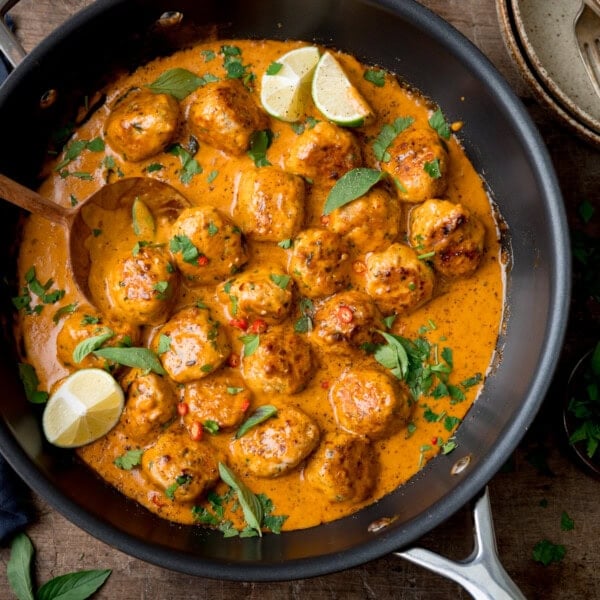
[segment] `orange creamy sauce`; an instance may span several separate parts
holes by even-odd
[[[431,344],[452,348],[454,363],[450,383],[458,383],[478,373],[485,375],[493,357],[502,318],[504,286],[498,228],[484,186],[454,136],[447,143],[449,154],[449,185],[445,197],[466,206],[485,224],[487,249],[474,276],[448,281],[437,280],[435,298],[409,315],[396,318],[391,331],[414,340],[423,326],[433,323],[423,335]],[[479,392],[481,385],[468,388],[464,402],[451,404],[450,398],[422,398],[413,408],[411,421],[416,427],[411,436],[405,428],[393,436],[374,442],[380,470],[372,497],[361,503],[328,501],[304,481],[302,465],[287,474],[271,479],[246,476],[243,481],[256,493],[264,493],[272,499],[277,515],[289,515],[283,529],[304,528],[345,516],[387,494],[415,474],[424,463],[439,452],[440,445],[452,435],[441,422],[427,422],[422,405],[427,404],[434,412],[462,419]],[[185,185],[179,179],[180,164],[178,157],[165,152],[137,163],[127,162],[107,144],[104,153],[85,151],[69,165],[67,170],[92,173],[92,181],[69,176],[64,178],[52,170],[56,163],[49,163],[41,193],[59,204],[70,205],[71,196],[83,201],[107,181],[107,170],[101,163],[105,156],[111,156],[124,176],[154,177],[172,184],[195,204],[210,204],[230,215],[236,198],[236,184],[241,172],[254,166],[249,156],[232,157],[203,143],[195,157],[204,170]],[[40,282],[53,278],[55,287],[67,292],[59,304],[46,308],[38,315],[21,315],[19,324],[26,360],[35,366],[41,389],[49,390],[70,372],[56,360],[56,337],[62,322],[52,320],[57,307],[81,301],[65,269],[67,253],[63,229],[34,216],[26,222],[19,263],[20,279],[33,264]],[[167,519],[185,523],[193,522],[190,505],[168,500],[161,488],[147,480],[138,468],[128,471],[117,468],[112,461],[133,446],[120,424],[105,437],[77,451],[79,455],[93,470],[123,493]],[[92,139],[103,134],[103,127],[114,100],[131,87],[150,83],[168,68],[183,67],[201,75],[211,73],[220,78],[226,77],[219,51],[224,41],[213,41],[155,61],[117,80],[106,89],[107,101],[76,132],[73,139]],[[366,140],[375,138],[383,125],[401,116],[413,116],[416,124],[426,127],[432,108],[420,95],[404,88],[388,75],[384,87],[376,87],[363,78],[365,67],[348,55],[338,54],[338,58],[356,87],[372,106],[377,119],[360,130]],[[327,383],[336,381],[347,366],[374,360],[357,349],[350,355],[327,354],[313,348],[318,366],[303,392],[288,396],[253,392],[251,408],[265,404],[298,406],[315,419],[323,433],[336,427],[327,394]],[[253,92],[258,103],[261,74],[279,55],[302,44],[270,41],[236,41],[228,42],[240,47],[244,61],[256,75]],[[130,250],[137,240],[132,230],[130,214],[104,215],[105,231],[97,238],[104,243]],[[229,321],[228,307],[220,304],[212,287],[183,287],[177,307],[187,306],[202,298],[222,325]],[[283,167],[284,154],[297,134],[289,124],[271,118],[269,126],[275,136],[266,156],[273,165]],[[246,270],[265,260],[285,273],[289,251],[272,244],[249,244],[250,258]],[[312,187],[307,196],[306,226],[321,227],[321,214],[327,191]],[[102,244],[92,239],[92,285],[102,286]],[[226,452],[232,433],[222,432],[204,439]],[[240,332],[232,329],[229,337],[235,353],[242,354]],[[190,135],[185,125],[175,141],[185,144]],[[375,164],[369,145],[364,145],[365,163]],[[213,50],[218,56],[206,63],[201,50]],[[163,169],[149,173],[144,170],[151,163],[162,163]],[[310,116],[323,119],[311,102],[306,110]],[[361,287],[360,275],[354,274],[353,286]],[[403,224],[412,205],[404,204]],[[208,174],[218,172],[213,182]],[[145,338],[153,336],[149,328]],[[117,179],[115,171],[108,178]]]

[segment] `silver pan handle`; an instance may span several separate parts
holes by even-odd
[[[503,568],[498,556],[488,491],[487,486],[475,505],[473,514],[474,520],[474,550],[466,560],[456,562],[422,548],[412,548],[394,554],[454,581],[458,583],[464,588],[477,600],[527,600]]]
[[[19,0],[0,0],[0,53],[4,55],[9,64],[14,68],[24,59],[27,53],[14,35],[6,25],[4,18],[6,14]]]

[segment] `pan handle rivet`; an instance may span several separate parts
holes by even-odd
[[[452,475],[457,475],[463,472],[469,465],[471,461],[471,456],[472,455],[468,454],[455,462],[450,471]]]
[[[178,11],[166,11],[159,17],[158,22],[159,25],[165,27],[170,27],[174,26],[178,24],[182,21],[183,17],[183,13]]]
[[[42,95],[39,102],[41,108],[44,109],[51,107],[56,101],[58,97],[58,93],[56,89],[50,89],[45,92]]]

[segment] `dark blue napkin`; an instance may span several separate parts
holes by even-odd
[[[33,513],[29,491],[22,481],[5,461],[4,457],[0,453],[0,545],[6,545],[18,531],[30,522]],[[0,84],[8,75],[8,68],[0,57]]]

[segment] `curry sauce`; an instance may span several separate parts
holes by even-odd
[[[42,390],[52,391],[71,371],[87,366],[109,367],[126,391],[127,403],[121,420],[108,435],[76,451],[80,458],[112,486],[163,518],[182,523],[197,523],[198,507],[215,510],[205,496],[212,490],[221,495],[228,489],[215,472],[216,461],[226,463],[251,490],[272,500],[274,514],[287,516],[283,529],[305,528],[348,515],[402,485],[440,451],[451,451],[451,437],[479,393],[494,356],[503,314],[504,281],[499,224],[483,184],[454,134],[441,137],[429,122],[437,107],[387,73],[381,86],[363,76],[369,68],[347,54],[334,53],[374,116],[356,129],[329,124],[310,101],[302,121],[290,124],[268,116],[259,103],[261,75],[284,53],[304,44],[278,41],[212,40],[154,61],[112,82],[103,92],[105,101],[73,134],[64,151],[47,162],[41,194],[66,207],[83,201],[101,186],[124,177],[147,177],[170,183],[192,203],[188,213],[169,220],[150,215],[145,232],[142,214],[134,224],[130,206],[110,212],[91,209],[84,215],[93,233],[88,242],[91,260],[90,285],[96,307],[87,306],[68,276],[65,231],[33,214],[26,222],[19,259],[20,282],[34,265],[36,278],[65,294],[42,310],[20,311],[18,322],[25,362],[34,366]],[[153,349],[168,373],[160,376],[118,366],[71,360],[73,345],[95,334],[97,324],[109,326],[122,343]],[[111,117],[139,93],[154,93],[154,109],[163,101],[162,130],[155,135],[159,149],[148,156],[111,129]],[[438,371],[420,397],[382,360],[381,346],[393,347],[390,336],[427,342],[429,363]],[[362,197],[325,215],[323,208],[330,192],[346,172],[362,168],[379,169],[389,174]],[[246,102],[236,113],[247,129],[247,140],[218,131],[219,85],[227,85],[235,78],[234,102]],[[172,69],[186,69],[201,78],[196,89],[181,98],[147,88]],[[434,153],[428,163],[442,170],[426,176],[444,182],[434,195],[416,196],[409,179],[422,149]],[[132,260],[156,275],[152,303],[143,304],[126,274]],[[412,122],[390,142],[383,157],[373,148],[384,127],[409,116]],[[263,406],[273,407],[271,416],[235,440],[235,433],[247,418]],[[199,354],[182,363],[173,346],[188,347],[197,328]],[[140,463],[124,470],[114,461],[135,449],[142,451]],[[148,400],[148,412],[169,405],[157,422],[137,401],[134,391]],[[260,129],[267,144],[259,159],[250,139]],[[274,209],[253,195],[261,187],[264,198],[283,190]],[[274,460],[264,446],[271,441],[289,446]],[[240,78],[227,71],[227,56],[239,57]],[[360,394],[376,414],[357,416]],[[187,219],[202,224],[205,246],[199,242]],[[453,228],[460,232],[458,245],[443,253]],[[183,446],[189,456],[183,468],[176,460]],[[201,104],[214,92],[213,113]],[[442,232],[429,226],[436,218],[445,222]],[[79,141],[80,152],[69,155],[69,145]],[[333,466],[327,462],[338,451],[342,459]],[[239,526],[240,512],[227,515]]]

